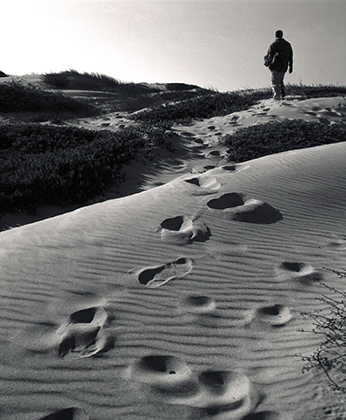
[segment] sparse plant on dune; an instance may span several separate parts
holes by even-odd
[[[346,293],[320,282],[321,285],[330,292],[332,292],[332,296],[328,296],[324,295],[320,298],[323,308],[312,312],[305,312],[301,314],[312,319],[314,325],[313,332],[322,337],[322,341],[318,348],[309,356],[302,356],[302,359],[308,364],[303,368],[303,372],[313,369],[322,370],[326,377],[331,388],[346,394],[346,385],[345,381],[341,382],[346,373]],[[341,271],[330,270],[340,277],[346,277],[346,270]],[[337,377],[342,379],[336,379]]]

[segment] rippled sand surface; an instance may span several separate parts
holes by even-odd
[[[301,354],[310,354],[319,344],[320,338],[311,332],[312,322],[300,314],[320,307],[319,296],[325,292],[318,280],[343,290],[343,281],[323,267],[340,268],[345,266],[346,244],[346,142],[283,153],[235,165],[223,163],[208,166],[208,155],[203,171],[198,167],[177,173],[175,179],[137,194],[82,208],[63,215],[0,233],[0,411],[2,419],[173,420],[179,419],[313,420],[342,418],[342,407],[328,389],[324,377],[316,372],[302,373]],[[192,132],[201,128],[192,126],[179,129]]]

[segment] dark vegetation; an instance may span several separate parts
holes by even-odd
[[[0,213],[23,209],[33,210],[42,203],[62,204],[83,203],[103,193],[107,187],[117,185],[124,177],[121,166],[142,155],[150,156],[154,148],[163,147],[174,150],[166,140],[168,130],[174,122],[219,116],[249,108],[259,100],[272,97],[270,88],[223,93],[180,83],[151,85],[120,82],[107,76],[96,74],[81,73],[71,71],[44,75],[43,81],[52,88],[64,89],[66,93],[70,89],[99,91],[104,103],[100,105],[77,99],[60,92],[43,90],[38,87],[15,82],[0,83],[0,113],[19,115],[10,123],[0,125]],[[305,123],[301,121],[290,121],[240,129],[232,136],[226,136],[225,140],[232,160],[240,161],[286,150],[345,140],[343,130],[334,126],[327,126],[317,123]],[[51,124],[61,122],[65,119],[93,115],[122,109],[141,110],[131,115],[138,123],[137,128],[125,129],[116,132],[84,130],[79,128]],[[346,93],[346,88],[335,86],[306,86],[300,85],[287,87],[287,95],[297,95],[301,98],[342,95]],[[46,121],[44,124],[31,124],[34,122]]]
[[[90,115],[96,111],[84,102],[68,97],[58,92],[54,93],[46,91],[32,85],[27,86],[19,82],[12,81],[12,82],[0,84],[0,112],[3,113],[29,112],[42,113],[42,117],[53,114],[67,117],[83,115]]]
[[[326,376],[328,383],[332,389],[346,393],[345,375],[346,373],[346,325],[345,321],[346,317],[346,293],[320,282],[327,292],[331,292],[330,296],[323,295],[320,299],[323,306],[320,310],[301,314],[312,319],[314,325],[313,332],[321,337],[322,341],[318,348],[310,355],[301,357],[308,364],[303,368],[303,372],[313,369],[321,370]],[[342,271],[330,270],[340,277],[346,278],[346,271]]]
[[[238,129],[231,135],[224,136],[224,142],[227,147],[227,151],[230,161],[241,162],[260,157],[285,151],[334,143],[346,140],[346,130],[340,126],[332,125],[328,125],[318,122],[308,122],[301,120],[282,120]]]
[[[119,132],[86,130],[74,127],[63,127],[33,124],[0,126],[0,206],[1,212],[9,212],[21,209],[33,210],[42,203],[61,204],[81,203],[101,193],[110,185],[114,186],[120,183],[124,177],[121,169],[123,164],[129,163],[140,154],[150,154],[151,148],[155,146],[162,133],[159,129],[125,129]]]
[[[135,95],[146,94],[160,91],[159,89],[151,87],[145,84],[141,84],[122,82],[106,75],[95,73],[80,73],[75,70],[70,70],[57,73],[50,73],[43,75],[43,82],[53,88],[71,90],[79,90],[100,91],[115,92],[132,96]]]
[[[135,119],[151,123],[166,122],[172,122],[190,119],[200,119],[226,115],[230,113],[245,110],[251,107],[259,100],[268,99],[272,97],[272,91],[269,87],[265,89],[252,89],[240,91],[228,92],[220,92],[204,90],[194,97],[190,98],[182,98],[178,101],[173,103],[166,103],[158,105],[139,113],[134,116]],[[318,97],[328,97],[341,96],[346,94],[346,87],[338,86],[318,86],[288,85],[286,88],[286,94],[303,100]]]
[[[204,92],[198,96],[171,103],[159,105],[147,110],[137,113],[133,118],[139,121],[144,121],[153,124],[163,122],[168,123],[172,123],[176,121],[209,118],[216,116],[226,115],[230,113],[247,109],[253,105],[259,100],[271,97],[270,89],[258,91],[254,90],[223,93],[208,91]]]
[[[168,101],[186,100],[210,91],[197,86],[181,83],[151,84],[142,83],[124,82],[102,74],[94,73],[80,73],[75,70],[69,70],[64,72],[44,74],[42,80],[47,86],[54,89],[73,90],[83,90],[103,93],[108,96],[102,99],[98,98],[98,102],[103,101],[102,106],[106,105],[108,112],[121,111],[135,111],[160,104],[164,104]]]
[[[95,73],[80,73],[72,69],[71,70],[55,73],[48,73],[43,75],[43,82],[52,87],[60,89],[85,90],[96,91],[102,91],[122,93],[128,95],[136,95],[161,92],[163,89],[171,91],[182,91],[196,89],[200,89],[198,86],[181,83],[170,83],[163,85],[152,85],[144,83],[123,82],[103,74]]]

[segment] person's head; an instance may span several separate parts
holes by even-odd
[[[283,38],[283,31],[281,30],[277,30],[275,34],[276,38]]]

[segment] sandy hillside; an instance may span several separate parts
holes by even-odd
[[[326,123],[345,123],[345,116],[337,108],[343,98],[303,100],[292,99],[279,103],[268,100],[246,111],[174,128],[183,137],[185,154],[173,165],[164,164],[149,173],[140,186],[141,192],[86,207],[52,218],[0,233],[1,296],[0,341],[0,411],[2,420],[35,419],[147,420],[178,419],[315,420],[344,418],[344,406],[329,392],[323,375],[313,372],[302,374],[301,354],[310,354],[319,344],[320,338],[309,331],[312,327],[311,319],[300,316],[301,311],[311,311],[320,306],[318,299],[324,291],[316,279],[343,290],[344,281],[322,267],[337,269],[345,267],[346,245],[346,143],[287,152],[234,165],[226,162],[219,137],[239,127],[280,118],[316,119]],[[107,121],[115,125],[118,117],[110,115]],[[96,119],[81,124],[103,124]]]

